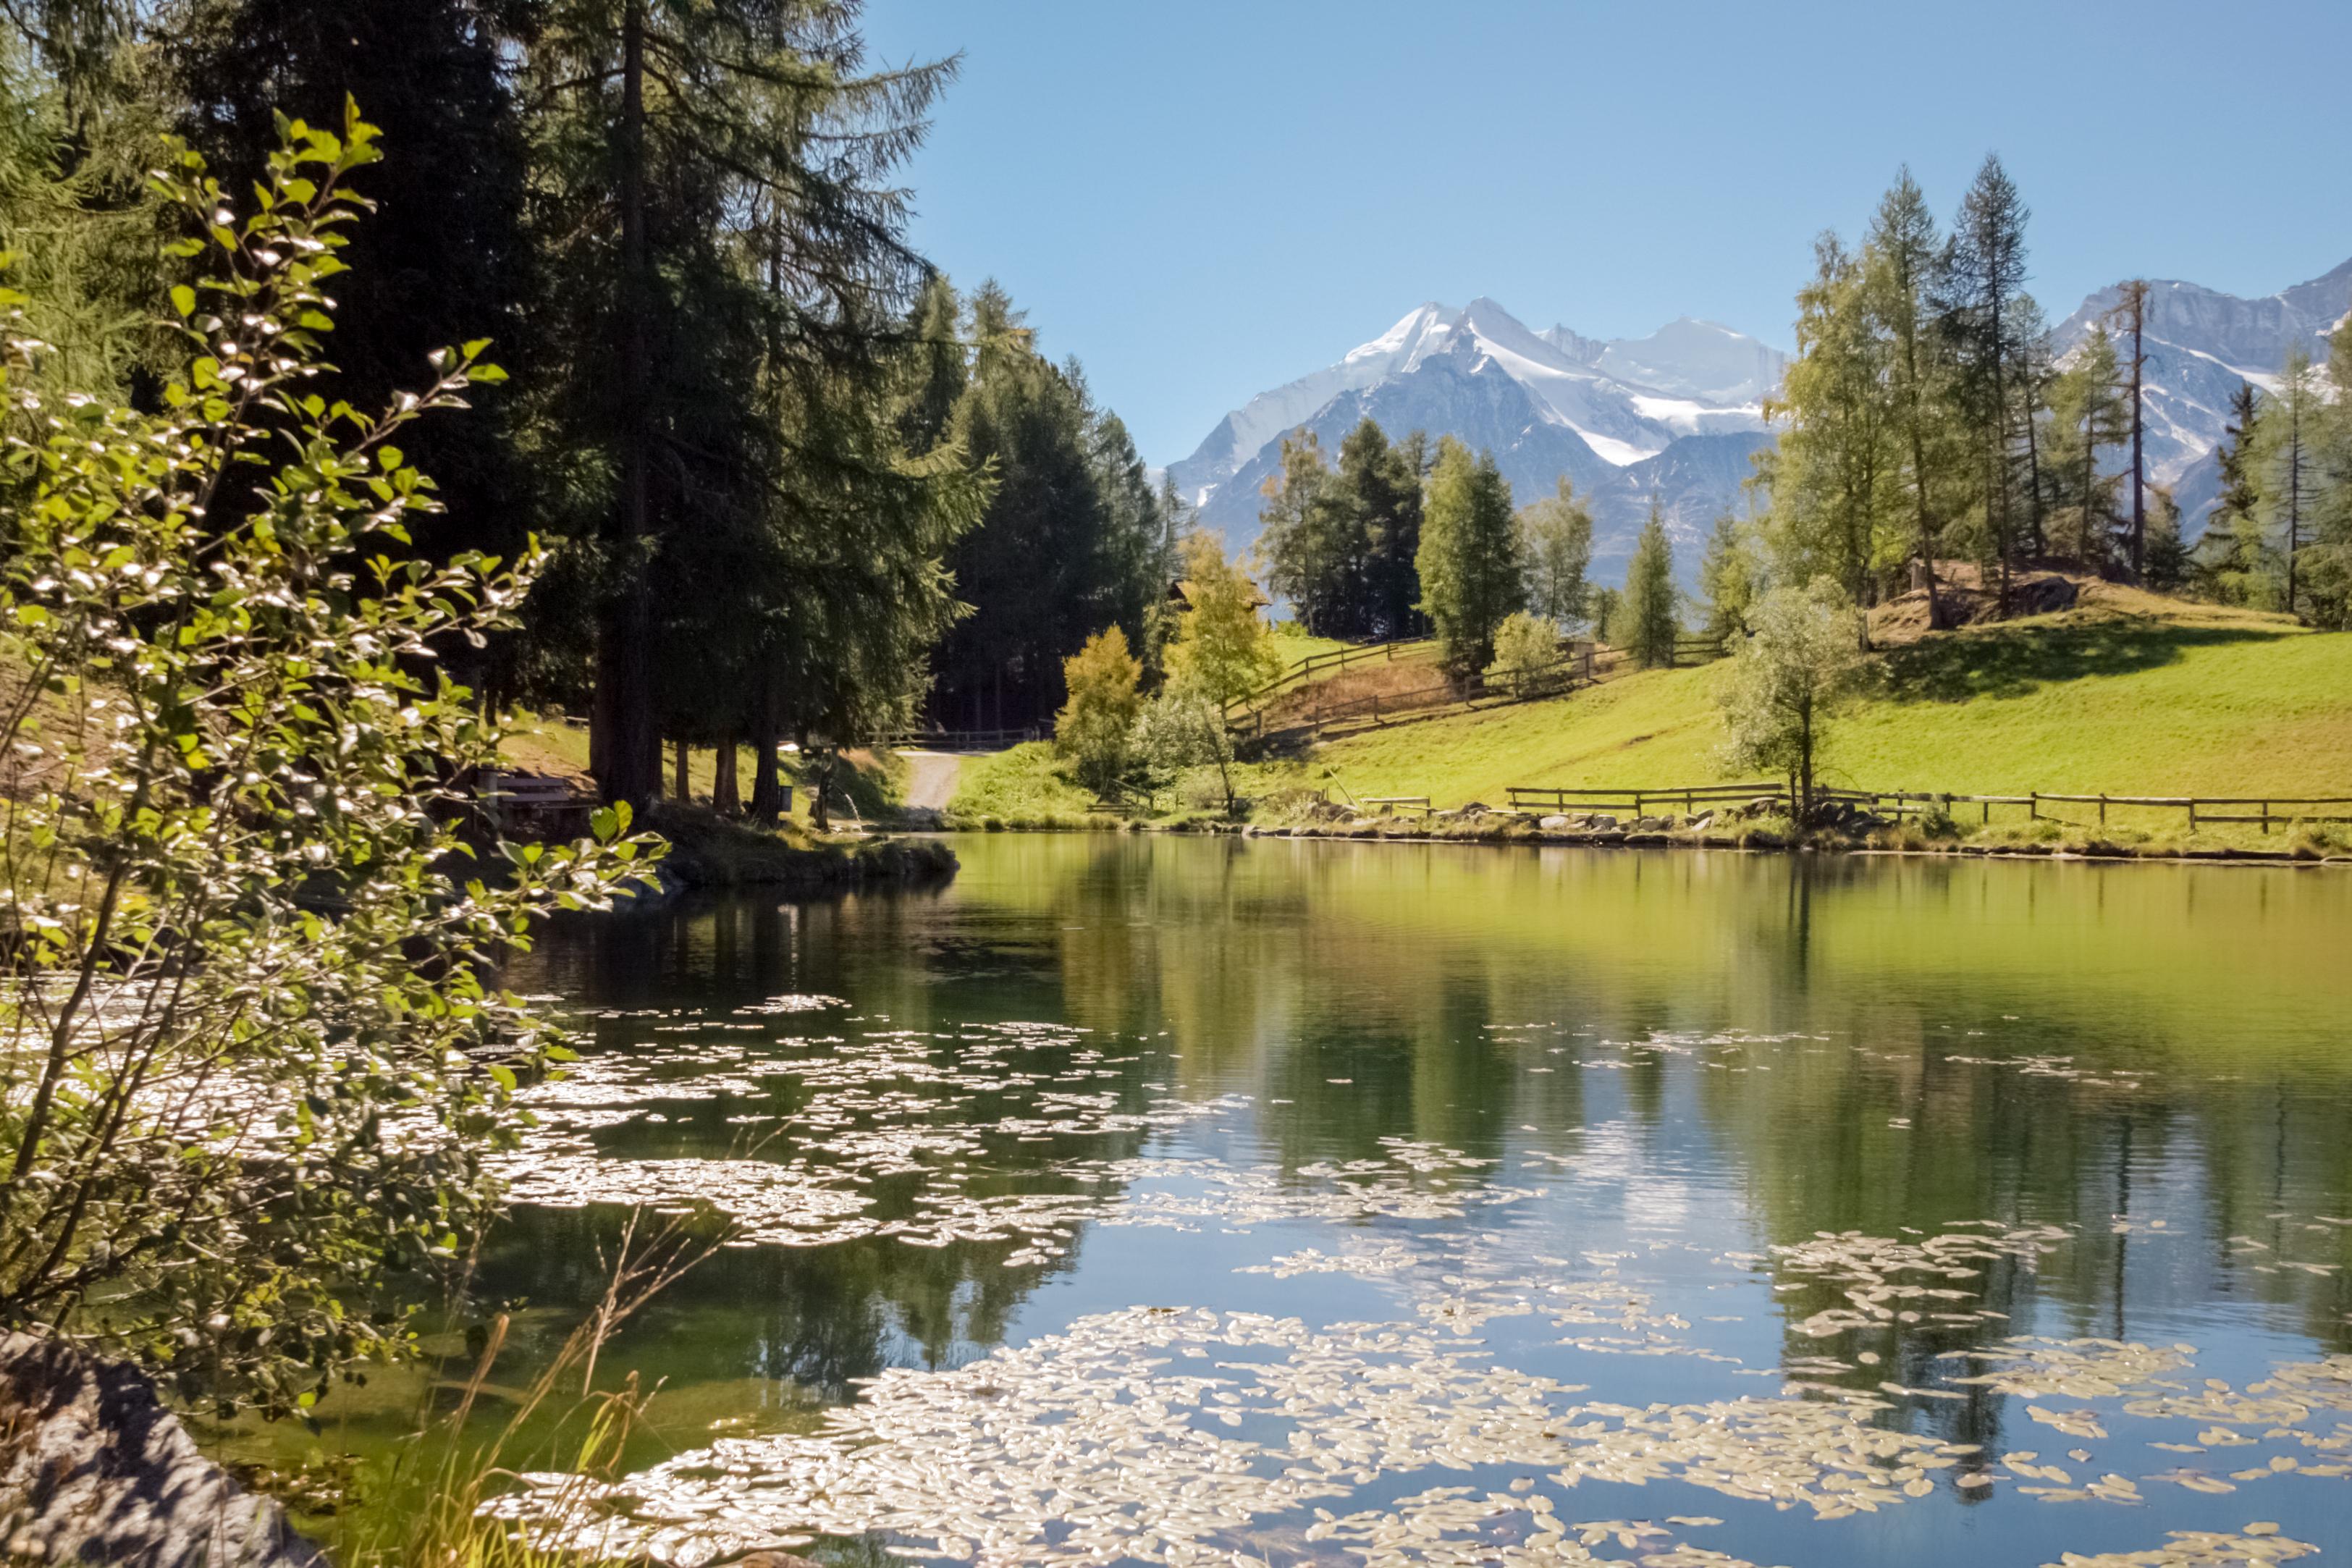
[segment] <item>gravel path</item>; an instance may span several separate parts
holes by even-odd
[[[965,757],[960,754],[932,752],[912,751],[900,753],[909,767],[905,804],[908,810],[943,811],[952,798]]]

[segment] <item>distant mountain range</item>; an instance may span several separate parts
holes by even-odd
[[[2179,280],[2151,280],[2145,330],[2146,455],[2152,479],[2171,486],[2191,532],[2197,531],[2218,499],[2221,481],[2216,453],[2227,425],[2229,404],[2242,382],[2275,391],[2290,347],[2300,342],[2315,363],[2326,361],[2329,335],[2352,308],[2352,259],[2326,274],[2261,299],[2248,300]],[[2054,342],[2062,355],[2073,350],[2099,321],[2118,332],[2112,314],[2120,301],[2120,288],[2111,287],[2090,295],[2055,331]]]
[[[1624,556],[1655,492],[1678,533],[1696,539],[1750,472],[1749,455],[1770,441],[1759,405],[1785,370],[1785,356],[1757,340],[1717,324],[1684,318],[1644,338],[1596,342],[1561,327],[1535,331],[1484,297],[1461,309],[1426,303],[1333,365],[1258,396],[1225,417],[1193,454],[1168,469],[1180,490],[1234,547],[1255,539],[1263,481],[1278,469],[1281,438],[1302,426],[1317,433],[1328,454],[1368,415],[1394,437],[1418,428],[1491,451],[1522,502],[1548,494],[1564,473],[1595,505],[1597,560]]]
[[[1771,444],[1760,403],[1780,384],[1788,358],[1764,342],[1722,325],[1684,317],[1641,339],[1590,340],[1561,325],[1537,332],[1484,297],[1459,310],[1428,302],[1334,364],[1255,397],[1223,419],[1193,453],[1167,470],[1183,496],[1236,548],[1256,539],[1263,481],[1278,468],[1281,438],[1301,426],[1316,432],[1333,458],[1344,436],[1368,415],[1393,437],[1418,428],[1492,451],[1521,503],[1549,493],[1562,474],[1591,499],[1596,516],[1595,568],[1605,582],[1624,558],[1654,495],[1665,514],[1687,577],[1696,563],[1696,544],[1719,511],[1738,507],[1752,453]],[[2293,342],[2324,359],[2327,335],[2352,307],[2352,260],[2322,277],[2261,300],[2244,300],[2184,281],[2152,281],[2147,328],[2147,452],[2152,478],[2172,486],[2194,532],[2218,494],[2217,448],[2232,392],[2241,380],[2271,389]],[[2070,352],[2119,301],[2117,288],[2094,293],[2055,330],[2059,353]]]

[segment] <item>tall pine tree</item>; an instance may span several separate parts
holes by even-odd
[[[1525,589],[1509,488],[1489,453],[1475,458],[1459,440],[1443,437],[1429,483],[1416,563],[1422,591],[1421,609],[1433,621],[1444,664],[1457,679],[1469,680],[1493,662],[1493,636],[1505,618],[1523,606]]]

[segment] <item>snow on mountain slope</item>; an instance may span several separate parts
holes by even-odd
[[[1227,416],[1192,455],[1169,468],[1180,489],[1237,546],[1255,537],[1263,481],[1278,468],[1281,438],[1302,426],[1318,433],[1328,453],[1368,414],[1394,437],[1418,428],[1490,451],[1525,500],[1549,491],[1562,474],[1594,498],[1602,557],[1630,540],[1654,493],[1681,531],[1692,534],[1736,495],[1737,477],[1727,487],[1722,453],[1738,448],[1740,462],[1765,437],[1759,400],[1777,384],[1784,360],[1775,350],[1729,329],[1685,318],[1645,338],[1606,342],[1584,338],[1562,326],[1534,332],[1494,300],[1481,297],[1461,309],[1425,303],[1336,363],[1258,396]]]
[[[2242,382],[2273,391],[2291,345],[2300,344],[2316,363],[2326,357],[2328,335],[2352,307],[2352,259],[2324,276],[2254,300],[2178,280],[2151,280],[2145,331],[2146,451],[2150,475],[2157,482],[2170,484],[2194,532],[2218,494],[2210,459],[2223,436],[2231,400]],[[2121,301],[2120,286],[2097,290],[2053,331],[2053,344],[2063,357],[2081,342],[2096,322],[2117,337],[2118,356],[2129,353],[2116,312]]]
[[[1521,504],[1549,493],[1562,475],[1591,499],[1596,513],[1596,560],[1621,561],[1654,499],[1665,513],[1685,577],[1696,570],[1698,541],[1717,512],[1740,508],[1751,455],[1770,444],[1760,404],[1779,384],[1787,358],[1763,342],[1715,323],[1683,317],[1644,338],[1600,341],[1559,326],[1535,332],[1489,298],[1459,309],[1426,302],[1335,363],[1254,398],[1227,416],[1169,476],[1233,547],[1255,540],[1263,482],[1278,468],[1281,438],[1301,426],[1316,431],[1332,461],[1344,437],[1369,415],[1394,439],[1417,429],[1492,452]],[[2147,330],[2147,448],[2152,478],[2173,486],[2193,534],[2219,493],[2214,453],[2240,383],[2271,389],[2292,343],[2324,359],[2328,333],[2352,310],[2352,260],[2321,277],[2254,300],[2171,279],[2152,284]],[[2111,321],[2120,288],[2095,292],[2053,332],[2062,356],[2079,344],[2095,321]]]

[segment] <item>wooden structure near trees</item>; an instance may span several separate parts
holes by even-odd
[[[2112,808],[2146,808],[2183,811],[2190,831],[2208,825],[2259,825],[2264,834],[2301,823],[2352,823],[2352,797],[2209,797],[2032,792],[2021,795],[1979,795],[1947,792],[1871,791],[1820,788],[1814,798],[1897,819],[1976,806],[1981,823],[1990,824],[1994,806],[2024,807],[2026,820],[2073,821],[2053,807],[2095,807],[2098,826],[2106,826]],[[1680,805],[1685,813],[1768,801],[1786,811],[1792,797],[1785,782],[1662,787],[1569,788],[1510,785],[1506,795],[1513,810],[1622,811],[1648,816],[1651,808]]]

